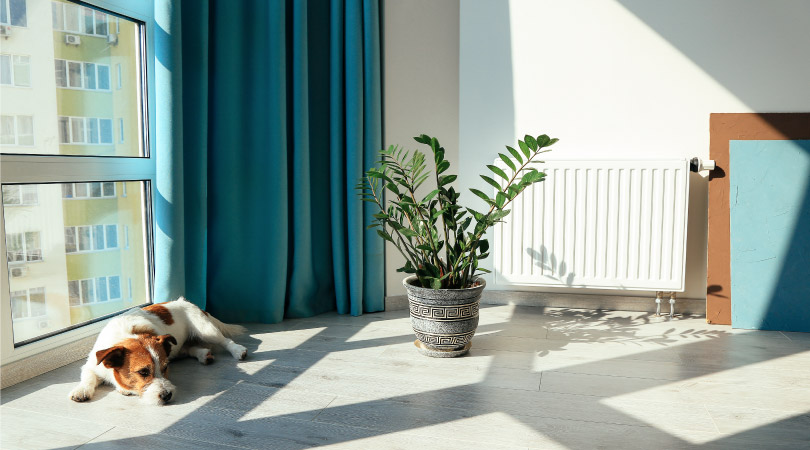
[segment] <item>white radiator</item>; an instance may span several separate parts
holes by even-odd
[[[546,180],[529,188],[513,202],[505,223],[495,225],[493,248],[495,284],[509,286],[520,285],[666,291],[684,291],[685,276],[686,234],[689,181],[689,164],[688,160],[568,161],[557,160],[537,163],[536,167],[547,175]]]

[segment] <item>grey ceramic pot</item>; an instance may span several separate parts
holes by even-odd
[[[433,357],[454,357],[463,355],[468,352],[479,321],[479,302],[486,283],[481,277],[476,280],[479,284],[473,287],[464,289],[443,289],[435,290],[417,286],[417,277],[411,276],[402,281],[408,293],[409,305],[412,326],[417,339],[414,343],[422,354]]]

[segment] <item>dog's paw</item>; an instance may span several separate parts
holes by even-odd
[[[213,354],[209,351],[204,355],[198,358],[199,362],[204,365],[208,365],[214,362],[214,358]]]
[[[70,392],[69,397],[72,400],[76,402],[85,402],[91,399],[91,395],[83,388],[76,388]]]

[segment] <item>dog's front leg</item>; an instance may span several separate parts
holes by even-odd
[[[100,381],[99,377],[95,373],[93,369],[83,365],[81,372],[81,381],[70,393],[70,399],[77,402],[84,402],[90,400],[93,396]]]

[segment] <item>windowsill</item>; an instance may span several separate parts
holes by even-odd
[[[13,322],[18,323],[45,319],[48,317],[46,313],[45,315],[34,316],[28,317],[12,318]]]
[[[66,255],[79,255],[88,254],[101,253],[108,252],[119,251],[122,249],[118,247],[114,247],[116,248],[111,248],[99,250],[78,251],[72,252],[67,252],[66,250]]]
[[[58,89],[61,89],[77,91],[94,92],[106,93],[110,93],[113,91],[110,89],[90,89],[77,87],[65,86],[57,86]]]
[[[42,260],[28,261],[8,261],[8,263],[9,267],[18,266],[23,266],[28,264],[43,263],[45,259],[40,259]]]
[[[119,303],[123,303],[124,299],[118,298],[120,299],[115,299],[101,302],[85,303],[78,305],[70,305],[70,308],[78,308],[90,306],[104,305],[111,304]]]

